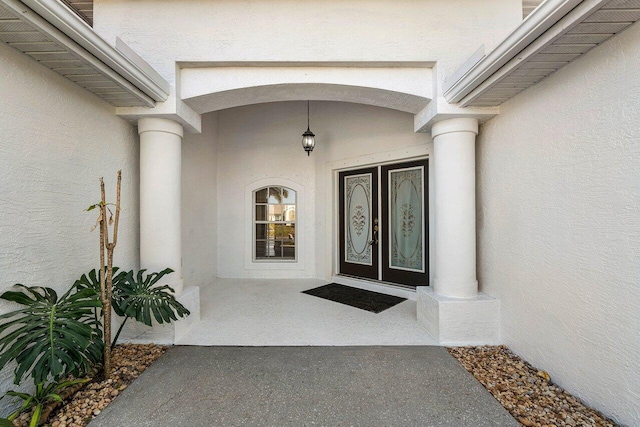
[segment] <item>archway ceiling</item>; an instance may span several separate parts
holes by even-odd
[[[183,99],[186,104],[201,114],[240,106],[272,102],[305,100],[351,102],[388,108],[415,114],[422,110],[430,100],[420,96],[374,88],[329,84],[310,84],[282,84],[243,88],[214,93]]]
[[[425,108],[432,98],[431,68],[420,67],[262,67],[215,67],[183,69],[180,75],[180,89],[181,99],[195,111],[201,114],[240,106],[272,102],[309,100],[346,102],[377,106],[416,114]]]

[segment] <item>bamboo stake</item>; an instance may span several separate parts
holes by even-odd
[[[105,216],[104,212],[105,210],[103,206],[105,202],[104,201],[104,183],[102,178],[100,178],[100,182],[102,195],[99,218],[98,222],[100,227],[100,269],[99,273],[101,296],[101,301],[104,301],[105,297],[105,273],[104,269],[105,265],[105,246],[104,237],[105,237],[103,225]]]
[[[109,311],[111,308],[111,301],[113,281],[113,262],[114,250],[117,243],[120,208],[121,180],[121,172],[119,169],[118,174],[116,191],[116,195],[115,218],[113,228],[113,238],[111,243],[108,242],[108,236],[106,241],[107,257],[107,275],[106,298],[109,304]],[[108,342],[105,338],[105,346],[111,347],[111,324],[109,324]]]
[[[107,264],[109,257],[109,242],[107,218],[107,212],[104,180],[100,178],[101,196],[101,202],[100,206],[101,212],[101,249],[101,292],[103,319],[103,340],[104,344],[103,361],[104,377],[109,379],[111,368],[111,351],[110,347],[111,329],[111,308],[109,292],[111,286],[108,268],[105,281],[104,277],[104,255],[105,247],[107,250]]]

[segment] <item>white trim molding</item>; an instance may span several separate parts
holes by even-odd
[[[583,1],[581,0],[548,0],[541,5],[501,43],[490,53],[480,61],[448,90],[443,94],[449,103],[455,103],[459,101],[500,68],[546,31],[556,22]]]
[[[640,19],[640,8],[637,3],[630,0],[615,1],[607,0],[547,0],[541,4],[501,43],[490,53],[480,60],[468,61],[450,77],[443,95],[448,103],[456,103],[461,107],[494,107],[500,105],[527,88],[534,85],[603,42],[619,33]]]
[[[132,106],[153,107],[156,102],[165,101],[170,94],[170,85],[149,65],[120,41],[117,49],[98,36],[88,24],[64,4],[54,0],[0,0],[0,9],[6,10],[15,17],[5,21],[15,25],[6,31],[8,36],[23,31],[36,31],[43,35],[47,41],[40,42],[42,49],[35,51],[26,51],[11,41],[6,42],[14,47],[115,106]],[[69,54],[75,62],[81,61],[84,76],[80,76],[66,67],[61,67],[59,62],[70,61]],[[96,91],[83,78],[97,79],[107,82],[107,90]],[[51,60],[56,59],[55,55],[63,55],[54,66]]]
[[[54,0],[23,0],[21,1],[97,58],[137,87],[154,100],[158,102],[166,100],[169,94],[169,83],[165,80],[150,66],[136,55],[135,62],[125,55],[126,49],[122,48],[123,42],[119,43],[120,50],[106,42],[83,20],[61,2]]]

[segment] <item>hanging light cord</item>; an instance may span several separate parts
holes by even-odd
[[[310,113],[309,110],[310,112],[309,108],[310,102],[308,99],[308,131],[310,128]]]

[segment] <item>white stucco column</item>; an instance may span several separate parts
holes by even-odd
[[[434,141],[435,213],[435,259],[434,292],[440,295],[457,298],[474,298],[478,290],[478,283],[476,279],[476,230],[475,181],[475,140],[478,133],[478,121],[473,118],[454,118],[435,123],[432,127],[432,137]]]
[[[478,133],[478,121],[474,118],[451,118],[432,124],[432,137],[434,141],[434,153],[433,158],[435,197],[435,239],[434,286],[417,287],[417,320],[440,345],[494,345],[499,343],[500,301],[487,294],[479,292],[476,276],[475,144],[475,140]]]
[[[141,267],[151,272],[157,272],[168,267],[175,271],[167,277],[166,283],[173,287],[178,296],[183,290],[181,234],[181,147],[184,127],[174,121],[160,118],[141,118],[138,123],[138,130],[140,137],[140,259]]]

